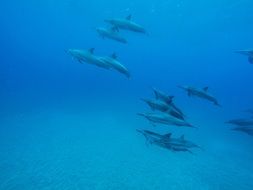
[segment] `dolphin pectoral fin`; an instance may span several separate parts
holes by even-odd
[[[252,65],[253,63],[253,56],[249,56],[248,59],[248,60]]]
[[[191,97],[191,95],[192,95],[190,91],[188,91],[188,96]]]

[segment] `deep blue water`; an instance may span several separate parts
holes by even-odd
[[[22,1],[15,0],[0,2],[0,106],[0,190],[29,189],[145,189],[188,189],[229,190],[236,189],[251,190],[253,186],[253,137],[246,134],[230,131],[231,126],[224,124],[228,119],[250,117],[243,110],[253,108],[253,65],[248,63],[246,56],[234,53],[237,50],[253,48],[253,11],[253,2],[249,0],[210,0],[206,1],[196,0],[191,1],[183,0],[133,0],[129,1],[103,0],[50,0],[38,1],[26,0]],[[135,114],[139,112],[151,111],[139,98],[152,98],[152,86],[175,96],[175,101],[185,112],[189,121],[200,128],[196,130],[171,126],[158,126],[154,128],[150,123]],[[148,129],[163,133],[172,132],[175,137],[184,134],[187,138],[204,147],[204,151],[194,150],[194,155],[184,152],[173,152],[154,146],[146,147],[144,138],[136,133],[135,129]],[[115,51],[120,61],[131,71],[130,80],[117,72],[103,69],[87,64],[80,64],[65,52],[70,48],[81,49],[95,48],[95,55],[110,55]],[[148,31],[148,35],[139,34],[128,31],[119,31],[129,40],[126,45],[107,39],[101,39],[96,32],[96,27],[107,26],[104,20],[110,18],[123,18],[129,15]],[[204,100],[189,97],[177,85],[192,85],[200,88],[208,86],[210,91],[219,101],[222,107],[217,107]]]

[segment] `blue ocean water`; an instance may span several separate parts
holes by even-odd
[[[237,50],[253,48],[252,32],[253,4],[252,0],[159,0],[133,0],[129,1],[103,0],[48,0],[40,1],[24,0],[0,1],[0,51],[0,190],[35,189],[41,190],[52,189],[99,189],[141,189],[145,190],[162,189],[172,189],[231,190],[236,189],[249,190],[253,189],[253,138],[247,134],[231,131],[231,127],[224,122],[230,119],[251,117],[242,110],[253,109],[253,91],[251,82],[253,78],[253,66],[247,61],[247,57],[233,52]],[[189,121],[198,127],[198,130],[188,128],[159,125],[155,127],[135,113],[151,111],[139,98],[153,98],[152,86],[174,96],[176,104],[183,109]],[[131,74],[130,79],[117,72],[100,68],[89,64],[80,64],[65,51],[72,49],[84,49],[95,48],[95,55],[110,55],[115,51],[120,61],[128,68]],[[184,134],[186,138],[201,146],[204,150],[193,150],[194,154],[186,152],[175,152],[153,145],[147,146],[143,137],[135,129],[146,129],[162,133],[173,133],[173,137],[178,137]],[[124,18],[129,15],[147,30],[147,35],[124,31],[120,31],[129,41],[125,45],[109,39],[103,39],[96,33],[96,27],[106,27],[105,18]],[[208,86],[210,91],[219,101],[222,107],[217,107],[208,101],[189,97],[177,85],[192,85],[200,88]]]

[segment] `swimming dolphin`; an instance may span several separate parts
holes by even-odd
[[[180,88],[186,91],[187,91],[189,97],[190,96],[195,96],[200,98],[205,99],[209,101],[214,103],[215,105],[220,106],[220,105],[215,97],[210,94],[209,95],[208,88],[209,87],[206,87],[202,89],[197,88],[188,86],[177,86]]]
[[[245,126],[243,127],[248,126],[253,126],[253,119],[252,118],[250,119],[238,119],[230,120],[226,122],[224,123],[226,123],[238,126]]]
[[[157,100],[141,99],[141,100],[145,102],[153,111],[156,110],[166,113],[167,113],[179,119],[184,120],[184,116],[179,112],[175,109],[174,108],[171,104],[167,104],[164,102]]]
[[[110,19],[106,19],[105,22],[109,23],[114,26],[120,29],[123,29],[132,31],[140,33],[146,33],[146,30],[140,25],[132,21],[131,18],[132,16],[131,15],[127,16],[128,17],[121,19],[123,18],[116,18]]]
[[[130,73],[126,67],[120,63],[117,59],[117,55],[115,53],[110,56],[102,57],[101,58],[106,64],[110,65],[110,67],[125,75],[128,78],[130,78]]]
[[[67,51],[72,57],[76,59],[81,63],[85,62],[91,64],[107,69],[111,68],[110,67],[110,65],[97,56],[94,55],[94,48],[92,48],[88,50],[71,49],[70,49]]]
[[[125,44],[127,43],[127,40],[120,35],[117,28],[115,27],[113,27],[109,29],[103,28],[98,28],[96,29],[99,35],[103,38],[108,38]]]
[[[173,101],[174,97],[175,96],[170,96],[161,91],[158,90],[154,88],[152,88],[155,95],[155,98],[158,100],[160,100],[168,104],[172,107],[179,113],[180,113],[180,115],[184,117],[185,115],[174,103]]]
[[[172,133],[168,133],[163,135],[147,130],[137,130],[137,132],[141,133],[146,138],[146,142],[151,143],[149,144],[154,144],[163,148],[170,150],[174,152],[182,151],[186,151],[192,153],[189,149],[194,148],[198,148],[202,149],[201,147],[191,142],[192,141],[185,140],[184,135],[183,135],[179,138],[172,138]]]
[[[231,130],[238,131],[248,134],[248,135],[253,136],[253,127],[245,126],[241,127],[232,128]]]
[[[157,124],[172,125],[174,125],[180,127],[184,126],[185,127],[186,127],[197,128],[183,120],[177,118],[167,114],[163,113],[145,113],[147,114],[142,113],[138,113],[138,115],[145,117],[154,127],[156,123]]]
[[[248,56],[248,59],[249,63],[253,64],[253,50],[241,50],[237,51],[234,51],[237,53]]]

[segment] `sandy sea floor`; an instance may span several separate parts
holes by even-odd
[[[0,190],[25,190],[79,189],[92,190],[135,189],[152,190],[156,189],[185,190],[234,190],[232,189],[251,190],[253,186],[253,154],[250,148],[252,141],[246,136],[247,143],[239,144],[233,141],[228,142],[225,137],[214,131],[204,131],[209,137],[201,137],[204,129],[193,132],[189,129],[179,131],[176,135],[183,133],[190,139],[204,147],[205,151],[193,150],[194,155],[187,153],[174,153],[155,146],[146,147],[144,138],[135,132],[135,128],[147,128],[156,130],[144,120],[137,117],[134,112],[126,111],[126,113],[93,109],[89,112],[80,110],[74,111],[59,109],[41,109],[28,113],[20,113],[6,116],[1,118],[0,163]],[[205,128],[213,122],[206,122]],[[170,129],[165,127],[161,129]]]

